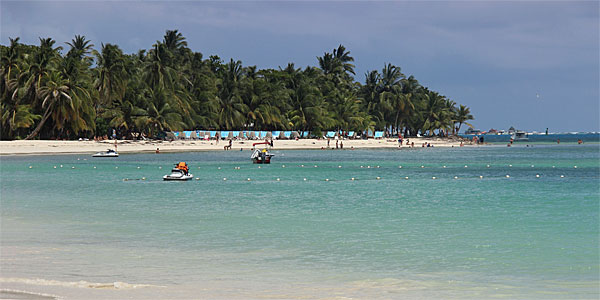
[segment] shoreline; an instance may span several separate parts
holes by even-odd
[[[0,156],[27,155],[85,154],[92,154],[114,148],[114,140],[96,141],[67,141],[45,140],[19,140],[17,141],[0,141]],[[117,140],[117,151],[121,154],[144,153],[155,153],[157,147],[161,153],[216,151],[223,151],[228,142],[224,140],[218,142],[214,140],[204,141],[192,140],[159,141],[149,140],[145,141]],[[326,139],[300,139],[298,140],[274,140],[273,150],[316,150],[331,149],[336,150],[336,141],[332,139],[328,148]],[[405,149],[410,147],[406,145],[406,139],[400,148],[397,139],[380,139],[358,140],[347,139],[338,141],[343,142],[343,150],[358,149]],[[435,147],[449,148],[454,147],[460,147],[461,138],[420,137],[407,139],[414,143],[416,148],[421,148],[422,143],[429,143]],[[262,140],[237,140],[232,143],[232,151],[241,149],[246,150],[252,149],[252,144]],[[475,146],[477,145],[464,141],[464,146]]]

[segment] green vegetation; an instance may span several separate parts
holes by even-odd
[[[299,130],[317,133],[327,130],[357,131],[390,129],[392,134],[400,132],[408,136],[419,133],[426,135],[455,133],[467,121],[473,119],[468,108],[420,85],[413,76],[406,77],[396,65],[388,64],[380,71],[367,72],[364,85],[355,81],[353,58],[343,45],[317,58],[318,67],[296,68],[292,62],[284,68],[258,70],[256,66],[243,66],[241,61],[230,60],[226,63],[219,57],[214,55],[205,59],[202,54],[191,50],[180,32],[168,30],[162,41],[157,41],[149,51],[142,50],[134,54],[124,54],[116,44],[102,44],[97,51],[94,45],[83,36],[76,36],[71,42],[67,42],[68,50],[64,56],[52,38],[40,38],[39,46],[20,44],[18,38],[10,39],[10,46],[0,45],[1,66],[0,81],[2,139],[62,138],[69,139],[107,135],[112,128],[129,137],[141,134],[152,137],[165,130],[219,129],[286,130]]]

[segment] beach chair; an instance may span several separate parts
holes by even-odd
[[[191,139],[191,137],[192,131],[184,131],[184,135],[185,139]]]
[[[380,139],[383,138],[383,131],[376,131],[374,135],[375,140],[376,139]]]
[[[272,134],[272,138],[276,138],[279,139],[280,131],[273,131]]]
[[[336,133],[335,131],[329,131],[326,133],[326,137],[330,138],[334,138]]]
[[[284,131],[280,131],[278,138],[278,139],[283,140],[281,139],[286,139],[285,133]]]
[[[347,133],[347,137],[350,139],[354,139],[355,137],[355,132],[353,131],[348,131]]]
[[[291,137],[292,132],[290,131],[284,131],[284,138],[286,139],[290,139]]]
[[[273,136],[272,132],[268,131],[267,133],[266,131],[266,137],[264,138],[268,139],[272,139],[273,137]]]

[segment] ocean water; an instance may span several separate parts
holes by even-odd
[[[76,155],[0,157],[1,202],[0,287],[9,290],[27,291],[70,299],[96,298],[169,299],[465,299],[599,299],[599,255],[600,146],[596,143],[502,147],[422,148],[396,150],[348,150],[276,151],[272,165],[252,165],[249,151],[206,152],[121,155],[118,159],[94,158],[87,155]],[[197,180],[185,182],[162,182],[162,178],[176,161],[186,161]]]

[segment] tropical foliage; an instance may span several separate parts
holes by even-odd
[[[202,53],[192,51],[188,46],[185,37],[176,30],[168,30],[161,41],[157,41],[149,50],[141,50],[137,53],[127,55],[115,44],[102,44],[97,48],[83,36],[77,35],[62,48],[52,38],[40,38],[40,45],[26,45],[19,42],[19,38],[10,39],[10,45],[0,45],[0,77],[1,139],[59,138],[64,139],[110,135],[113,129],[129,138],[142,134],[153,137],[164,131],[201,129],[246,130],[291,130],[308,131],[318,135],[324,130],[360,131],[384,130],[391,135],[446,135],[456,133],[462,125],[473,119],[469,109],[420,84],[413,76],[406,77],[398,66],[388,63],[379,71],[366,72],[364,84],[355,80],[354,59],[343,44],[317,58],[316,65],[301,69],[290,63],[284,68],[259,70],[256,66],[244,66],[241,61],[232,59],[226,62],[216,55],[204,58]]]

